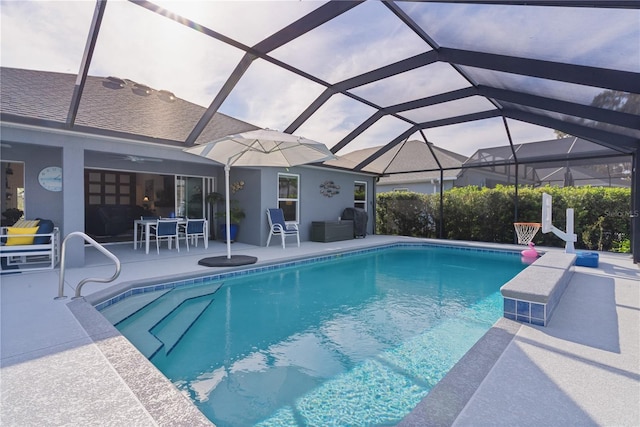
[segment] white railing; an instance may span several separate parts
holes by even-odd
[[[66,242],[72,237],[76,236],[81,237],[106,256],[115,262],[116,269],[115,273],[109,278],[85,278],[79,282],[76,288],[74,298],[81,298],[81,290],[84,285],[89,282],[104,283],[109,283],[116,279],[119,275],[121,270],[121,263],[117,257],[103,246],[87,235],[82,232],[72,232],[67,235],[62,242],[59,281],[58,296],[54,299],[63,299],[67,297],[64,294],[64,282],[66,263],[65,264],[66,252]]]

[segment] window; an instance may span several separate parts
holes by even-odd
[[[289,174],[282,174],[278,173],[278,207],[283,210],[285,221],[299,222],[299,175]]]
[[[366,210],[367,202],[367,183],[365,182],[355,181],[354,186],[354,208],[360,208]]]
[[[136,177],[134,173],[125,172],[94,170],[87,169],[85,172],[85,201],[90,205],[99,205],[103,204],[110,205],[135,205],[135,189]]]

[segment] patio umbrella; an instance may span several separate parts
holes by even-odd
[[[230,245],[230,225],[229,221],[230,211],[229,170],[233,166],[253,166],[288,167],[311,163],[321,162],[336,158],[324,144],[306,138],[268,129],[261,129],[232,135],[217,139],[208,143],[189,147],[183,151],[210,159],[224,164],[226,196],[225,204],[226,220],[227,260],[232,260]]]

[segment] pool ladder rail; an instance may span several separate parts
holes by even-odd
[[[58,296],[53,299],[57,300],[67,298],[64,294],[64,281],[66,265],[65,261],[66,257],[66,244],[69,239],[76,236],[84,239],[84,241],[89,243],[98,250],[113,261],[116,267],[115,273],[110,278],[85,278],[79,282],[75,290],[75,295],[73,299],[81,298],[81,290],[84,285],[89,282],[104,283],[110,283],[118,277],[121,271],[121,265],[120,260],[103,246],[84,233],[78,231],[67,234],[62,243],[60,267]]]

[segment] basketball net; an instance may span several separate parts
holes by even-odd
[[[526,245],[531,242],[538,231],[541,227],[541,223],[514,223],[514,227],[518,238],[518,244]]]

